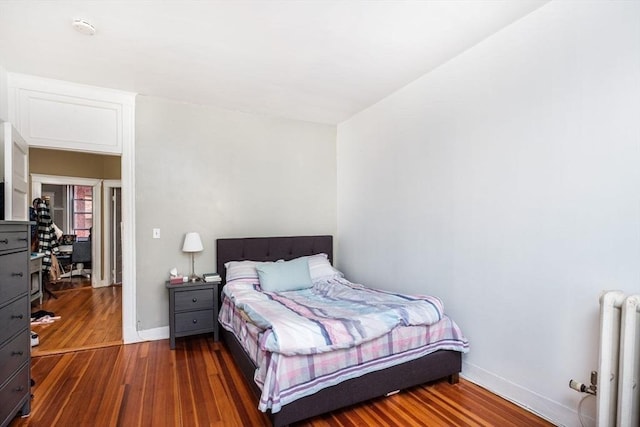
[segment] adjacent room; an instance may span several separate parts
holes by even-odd
[[[8,325],[0,335],[0,397],[0,426],[76,425],[390,425],[637,426],[640,421],[640,356],[640,166],[640,2],[635,0],[223,1],[0,1],[0,130],[3,160],[0,235],[0,316]],[[48,233],[54,223],[61,231],[54,250],[42,242],[29,250],[26,235]],[[29,207],[40,216],[31,229]],[[62,270],[51,273],[51,253]],[[38,311],[45,319],[29,324]]]
[[[54,273],[43,271],[42,300],[32,307],[32,312],[62,320],[47,322],[48,318],[42,319],[32,329],[38,336],[38,345],[31,350],[34,356],[98,347],[122,343],[121,300],[121,278],[120,205],[118,195],[120,184],[120,156],[36,148],[29,148],[29,169],[31,177],[31,198],[39,196],[49,204],[51,218],[57,229],[59,248],[57,258],[59,270]],[[94,264],[94,258],[101,261]]]

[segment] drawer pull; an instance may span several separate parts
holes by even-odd
[[[22,356],[24,354],[23,351],[12,351],[11,355],[14,356]]]
[[[18,241],[25,241],[25,242],[29,239],[25,238],[18,238]]]
[[[20,315],[11,315],[11,318],[14,319],[23,319],[24,315],[22,314],[18,314]]]
[[[197,319],[193,319],[193,324],[196,324],[197,323]]]
[[[10,243],[9,242],[7,238],[3,239],[2,240],[1,238],[0,243],[6,244]]]
[[[197,298],[194,297],[192,300],[192,302],[196,303],[197,302]]]
[[[16,276],[22,277],[23,275],[23,273],[21,272],[13,272],[11,275],[15,277]]]
[[[14,389],[15,392],[21,392],[25,390],[25,389],[22,385]]]

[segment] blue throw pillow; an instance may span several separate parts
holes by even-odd
[[[310,276],[308,262],[306,258],[299,258],[289,261],[256,265],[256,269],[258,273],[261,289],[270,292],[280,292],[303,289],[312,287],[312,282]]]

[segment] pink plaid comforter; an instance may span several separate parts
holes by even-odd
[[[262,391],[259,406],[260,411],[270,410],[274,413],[279,411],[283,405],[349,379],[409,361],[439,350],[452,350],[467,353],[468,343],[455,323],[444,314],[440,314],[440,320],[430,325],[422,325],[396,326],[388,333],[347,348],[340,348],[326,352],[311,354],[286,354],[266,351],[260,344],[272,331],[265,325],[252,321],[245,311],[234,305],[230,296],[225,294],[230,290],[226,288],[219,319],[222,326],[236,336],[257,366],[254,379]],[[252,285],[246,284],[252,288],[257,289]]]

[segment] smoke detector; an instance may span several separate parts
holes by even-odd
[[[82,34],[90,36],[95,34],[96,30],[95,29],[90,23],[85,20],[81,19],[75,19],[72,24],[72,27],[77,31]]]

